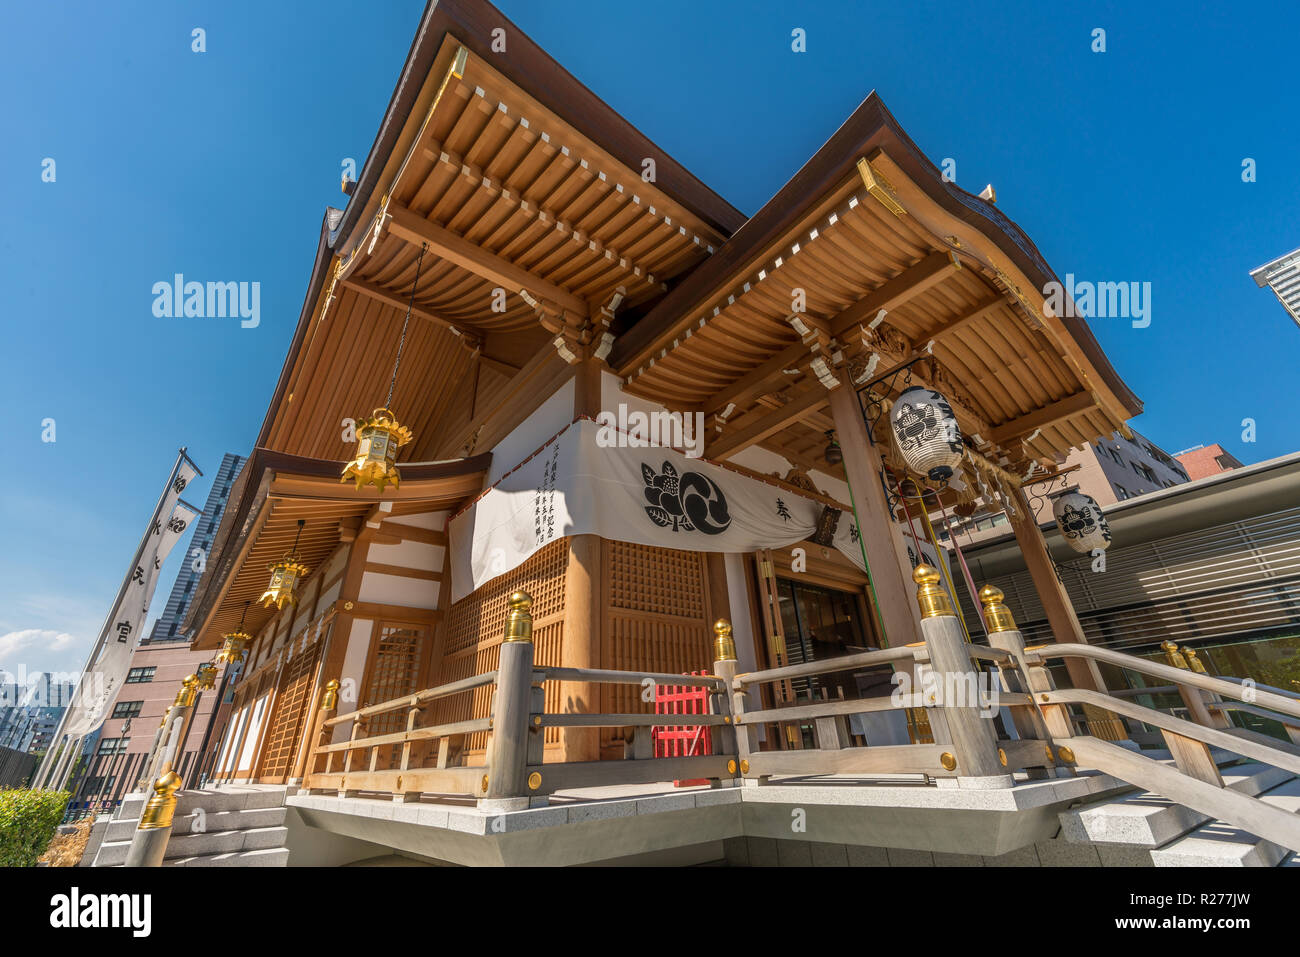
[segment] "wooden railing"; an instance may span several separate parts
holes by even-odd
[[[1010,772],[1028,769],[1033,776],[1045,776],[1059,763],[1014,655],[1006,649],[969,646],[954,615],[926,618],[922,643],[739,675],[728,623],[718,622],[713,675],[690,675],[534,666],[529,598],[521,592],[511,597],[511,610],[495,671],[335,716],[336,691],[328,690],[316,720],[304,788],[347,795],[379,792],[410,801],[424,794],[470,796],[493,806],[520,806],[558,791],[692,779],[761,783],[774,775],[846,774],[909,774],[937,778],[989,778],[989,784],[1011,785]],[[706,689],[710,706],[705,714],[547,713],[544,686],[553,681],[641,686],[675,685]],[[899,686],[889,697],[799,701],[781,708],[764,708],[749,696],[763,685],[901,662],[914,690]],[[930,715],[934,744],[855,744],[846,723],[852,716],[922,708]],[[625,761],[544,761],[545,730],[609,728],[625,729]],[[431,704],[487,686],[494,688],[490,717],[424,726],[419,724]],[[651,733],[653,727],[710,728],[712,755],[654,758]],[[793,725],[814,726],[816,747],[759,751],[758,740],[762,728]],[[457,766],[465,735],[489,731],[488,747],[480,765]],[[403,730],[370,733],[379,718],[396,713],[406,716]],[[1003,708],[1010,709],[1014,732],[999,734],[992,718]],[[998,682],[980,691],[979,682]],[[347,738],[334,740],[346,725]]]
[[[1091,645],[1064,643],[1025,648],[1020,655],[1024,669],[1049,686],[1037,694],[1037,704],[1049,727],[1076,760],[1291,849],[1300,851],[1300,815],[1226,787],[1212,748],[1217,748],[1300,776],[1300,750],[1280,740],[1233,726],[1228,713],[1237,709],[1281,722],[1295,742],[1295,729],[1300,727],[1300,700],[1280,689],[1217,677],[1190,669],[1175,649],[1165,646],[1169,656],[1180,664],[1163,664]],[[1145,707],[1119,697],[1089,689],[1051,689],[1045,661],[1061,657],[1075,657],[1113,664],[1171,684],[1183,700],[1189,718]],[[1086,735],[1074,734],[1069,708],[1073,705],[1103,709],[1127,720],[1158,728],[1173,761],[1174,769],[1120,746]]]
[[[304,787],[314,792],[390,794],[403,802],[428,794],[473,798],[484,809],[519,809],[561,791],[697,779],[723,784],[761,785],[776,776],[851,775],[861,777],[920,775],[927,781],[950,779],[958,787],[1010,787],[1014,771],[1036,778],[1073,775],[1078,767],[1097,769],[1292,848],[1300,847],[1300,817],[1225,786],[1210,748],[1218,748],[1300,775],[1300,747],[1233,726],[1228,716],[1234,710],[1275,718],[1295,737],[1300,725],[1300,698],[1278,689],[1246,684],[1089,645],[1055,644],[1027,648],[995,588],[981,590],[990,645],[970,645],[932,568],[916,569],[923,641],[912,645],[740,674],[728,623],[717,622],[713,674],[695,675],[535,666],[528,595],[513,594],[496,670],[336,716],[337,682],[330,683],[315,721]],[[709,707],[704,714],[546,712],[544,686],[549,681],[700,688],[707,692]],[[889,697],[805,700],[764,708],[761,687],[788,689],[794,680],[884,666],[894,669]],[[1107,663],[1145,675],[1162,684],[1119,693],[1055,687],[1046,661],[1071,656]],[[625,761],[545,761],[545,730],[608,728],[626,730]],[[934,743],[874,744],[850,731],[850,717],[921,708],[929,717]],[[712,755],[654,758],[650,729],[669,727],[710,728]],[[494,689],[489,717],[421,726],[432,705],[487,687]],[[1126,736],[1124,725],[1156,729],[1173,759],[1173,767],[1113,742]],[[1188,717],[1141,706],[1132,695],[1177,692]],[[463,767],[465,736],[486,731],[489,738],[481,764]],[[812,747],[785,747],[783,728],[812,728]],[[404,714],[405,728],[371,733],[380,718]],[[767,728],[769,748],[759,746]]]

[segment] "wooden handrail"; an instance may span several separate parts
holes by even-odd
[[[1219,678],[1139,658],[1109,649],[1075,643],[1040,645],[1026,651],[1026,658],[1071,657],[1084,657],[1112,664],[1175,683],[1217,693],[1240,701],[1245,693],[1252,694],[1255,703],[1293,717],[1300,717],[1300,702],[1274,692],[1259,690],[1258,684],[1248,692],[1237,683]],[[1102,694],[1103,699],[1110,697]]]
[[[1042,704],[1060,704],[1073,703],[1090,704],[1162,729],[1257,761],[1300,774],[1300,756],[1295,755],[1241,738],[1222,730],[1208,727],[1158,711],[1120,700],[1099,692],[1081,689],[1064,689],[1036,694]]]
[[[733,679],[734,686],[740,688],[749,685],[819,674],[831,673],[901,660],[913,660],[918,649],[908,646],[883,649],[762,671],[739,674]]]
[[[1300,728],[1300,719],[1285,715],[1278,714],[1270,710],[1242,702],[1232,701],[1218,701],[1214,702],[1207,702],[1207,708],[1212,711],[1216,710],[1225,711],[1238,711],[1273,720],[1287,727]]]
[[[1139,688],[1130,688],[1113,690],[1108,692],[1111,696],[1122,698],[1128,698],[1139,697],[1144,694],[1177,694],[1178,690],[1177,686],[1171,685],[1163,685],[1161,686],[1151,686]]]
[[[722,680],[715,676],[623,671],[559,667],[539,667],[534,670],[543,674],[546,680],[639,685],[650,679],[657,685],[696,687],[703,687],[721,690],[723,686]]]
[[[408,731],[397,732],[366,738],[355,738],[347,741],[319,746],[315,752],[319,754],[363,749],[389,744],[400,744],[489,730],[491,726],[490,719],[482,718],[425,728],[418,728]]]
[[[403,708],[414,707],[429,701],[459,693],[493,683],[496,677],[496,671],[492,671],[433,688],[406,695],[337,716],[324,722],[323,727],[333,727],[343,722],[371,716]]]

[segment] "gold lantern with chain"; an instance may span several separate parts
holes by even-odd
[[[278,561],[270,565],[271,579],[267,589],[259,599],[265,608],[274,604],[280,610],[287,603],[296,606],[297,597],[295,591],[298,581],[308,573],[309,568],[301,563],[298,558],[297,546],[305,521],[300,518],[293,548]]]
[[[214,661],[210,661],[202,664],[196,669],[197,687],[200,690],[212,690],[215,686],[218,669]]]
[[[410,429],[399,424],[391,410],[385,407],[375,410],[370,417],[362,419],[358,424],[357,435],[359,440],[356,458],[348,463],[344,471],[341,482],[354,477],[358,491],[365,484],[375,485],[381,493],[389,482],[397,489],[400,485],[400,474],[395,464],[398,449],[407,444],[413,437]]]
[[[244,630],[244,621],[248,608],[251,603],[246,601],[238,628],[233,632],[223,635],[223,645],[215,660],[219,663],[229,665],[237,665],[243,662],[246,654],[246,650],[252,639]]]
[[[412,440],[413,434],[410,429],[400,424],[390,408],[422,265],[422,260],[428,244],[423,244],[420,250],[389,386],[388,395],[384,405],[374,410],[369,417],[361,418],[357,427],[358,446],[355,458],[349,461],[340,478],[341,483],[354,478],[357,491],[364,485],[374,485],[381,494],[390,482],[395,489],[400,487],[400,474],[395,465],[398,450]]]

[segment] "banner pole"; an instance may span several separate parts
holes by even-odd
[[[106,615],[98,638],[83,668],[68,705],[64,710],[49,749],[41,764],[38,774],[33,776],[32,789],[44,786],[50,778],[50,755],[55,743],[63,733],[68,719],[73,710],[73,703],[78,700],[87,674],[98,658],[106,641],[113,614],[126,592],[133,572],[139,563],[154,524],[158,520],[169,489],[176,478],[183,461],[190,461],[187,455],[187,446],[178,450],[177,457],[129,566],[128,571]]]

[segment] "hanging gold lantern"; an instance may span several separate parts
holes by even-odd
[[[270,565],[271,579],[267,589],[259,599],[264,607],[269,607],[273,604],[281,610],[286,602],[296,607],[296,586],[300,579],[306,576],[309,569],[298,560],[297,547],[305,520],[299,520],[294,546],[281,560]]]
[[[410,442],[413,436],[411,430],[401,425],[389,407],[392,401],[412,310],[417,291],[423,257],[428,244],[421,245],[399,340],[385,405],[375,410],[370,417],[361,419],[357,428],[358,444],[356,458],[346,466],[340,480],[355,479],[357,491],[364,485],[375,485],[381,494],[390,482],[396,488],[400,487],[400,474],[395,464],[398,449]]]
[[[218,669],[215,663],[210,661],[200,665],[196,671],[196,675],[198,682],[197,687],[201,690],[211,690],[215,687],[215,683]]]
[[[223,645],[216,659],[219,663],[230,665],[242,663],[246,654],[246,648],[251,639],[250,635],[240,632],[232,632],[223,636]]]
[[[247,648],[253,638],[244,631],[244,621],[250,602],[246,601],[238,628],[233,632],[223,635],[223,645],[215,660],[219,663],[228,665],[237,665],[242,663],[245,657]]]
[[[381,493],[390,481],[396,489],[400,485],[400,474],[395,464],[398,449],[410,442],[413,436],[408,428],[399,424],[390,409],[380,407],[372,413],[371,417],[360,419],[357,432],[359,440],[356,459],[347,464],[340,481],[355,479],[357,490],[366,484],[375,485]]]

